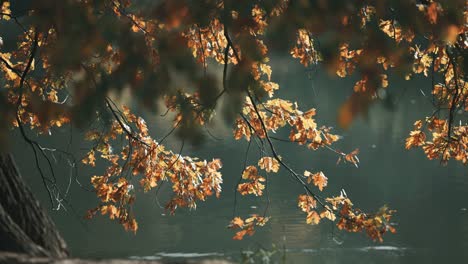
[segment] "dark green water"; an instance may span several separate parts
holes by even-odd
[[[176,216],[167,216],[158,204],[154,193],[139,195],[135,209],[141,227],[136,235],[125,232],[117,223],[99,217],[92,221],[81,220],[86,210],[96,205],[96,197],[72,184],[70,200],[78,217],[70,210],[50,211],[75,256],[103,258],[113,257],[138,258],[219,258],[238,259],[242,250],[276,246],[286,249],[286,263],[468,263],[468,177],[466,168],[454,162],[443,168],[438,162],[426,160],[421,150],[405,151],[404,140],[414,121],[431,113],[431,106],[420,90],[429,95],[430,81],[421,79],[405,82],[394,76],[388,89],[387,99],[373,105],[366,118],[359,118],[348,131],[337,130],[344,138],[335,146],[347,152],[360,147],[360,168],[355,168],[349,164],[336,164],[337,155],[325,150],[312,152],[303,147],[278,142],[277,146],[284,159],[299,171],[308,170],[322,170],[329,177],[329,185],[324,194],[337,195],[343,188],[356,205],[365,210],[372,210],[386,204],[398,211],[394,220],[397,224],[397,233],[386,237],[383,243],[372,242],[365,235],[340,232],[329,223],[313,226],[305,225],[305,216],[297,209],[296,198],[302,189],[282,171],[269,177],[269,190],[271,201],[269,212],[272,218],[269,224],[241,242],[231,240],[233,232],[226,227],[233,214],[233,189],[242,169],[242,164],[247,142],[232,140],[230,128],[219,126],[210,129],[210,133],[224,139],[220,141],[208,137],[202,148],[184,147],[183,154],[209,159],[216,157],[223,159],[224,191],[221,198],[201,203],[196,211],[180,210]],[[299,103],[304,108],[317,107],[319,123],[334,126],[337,109],[352,91],[353,81],[348,79],[330,79],[324,74],[312,74],[309,79],[307,71],[295,61],[275,59],[273,63],[273,78],[283,89],[278,95]],[[27,145],[17,136],[13,146],[20,169],[44,204],[48,204],[45,192],[41,185]],[[239,214],[263,213],[266,198],[256,199],[241,199],[238,204]],[[163,135],[169,128],[158,118],[149,117],[148,121],[155,135]],[[57,135],[47,141],[47,147],[63,147],[69,137]],[[89,177],[96,173],[86,168],[80,168],[80,182],[89,183]],[[63,186],[68,185],[69,173],[67,166],[59,166],[57,174],[63,177]],[[173,138],[166,142],[175,152],[180,148],[180,142]],[[79,150],[83,145],[75,135],[72,149]],[[258,153],[255,149],[250,156],[252,164],[258,160]],[[162,204],[169,190],[163,188],[159,197]]]

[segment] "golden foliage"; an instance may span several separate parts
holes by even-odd
[[[249,218],[243,219],[239,217],[235,217],[231,222],[228,227],[228,228],[236,230],[238,230],[233,238],[235,240],[242,240],[246,234],[247,235],[252,236],[255,232],[255,226],[263,226],[269,221],[269,217],[260,216],[256,214],[252,214]]]
[[[118,219],[125,229],[135,231],[138,226],[135,218],[127,213],[132,205],[135,198],[134,186],[129,183],[124,172],[126,170],[131,171],[134,177],[139,177],[139,182],[144,191],[149,191],[164,182],[168,182],[172,184],[173,197],[166,203],[166,209],[173,213],[178,208],[183,207],[196,208],[196,201],[205,201],[209,196],[216,195],[218,198],[221,192],[222,176],[220,172],[223,163],[218,159],[208,161],[181,155],[167,150],[149,136],[145,121],[130,112],[129,108],[124,108],[123,115],[127,124],[122,127],[121,121],[115,120],[110,130],[105,133],[96,132],[88,133],[86,138],[97,143],[95,149],[89,152],[83,163],[94,166],[96,161],[96,153],[100,154],[100,158],[111,164],[106,169],[104,175],[92,177],[91,182],[102,204],[87,215],[92,216],[94,211],[99,210],[106,213],[112,219]],[[110,146],[117,136],[125,136],[129,143],[122,147],[120,153]]]
[[[278,172],[280,168],[280,164],[279,163],[275,158],[271,157],[263,157],[258,161],[258,165],[259,167],[267,172],[274,172],[274,173]]]
[[[2,19],[6,20],[10,20],[11,16],[10,3],[9,1],[3,1],[1,8],[2,18]]]
[[[339,140],[339,136],[330,133],[330,128],[324,127],[317,127],[314,117],[316,113],[315,109],[311,109],[305,112],[299,110],[296,103],[281,99],[275,99],[267,101],[260,106],[259,114],[258,116],[255,109],[249,98],[246,98],[246,102],[242,112],[249,120],[238,118],[236,122],[236,126],[234,130],[234,137],[238,140],[244,137],[249,140],[253,133],[261,138],[265,138],[265,132],[269,131],[274,133],[281,128],[288,126],[290,127],[289,141],[298,143],[300,145],[307,144],[308,148],[315,150],[321,147],[326,147]],[[262,120],[267,130],[265,131],[262,126]]]
[[[468,128],[458,114],[468,112],[468,84],[464,67],[466,63],[468,10],[462,8],[464,1],[430,1],[426,4],[415,4],[410,1],[396,1],[389,9],[387,1],[372,4],[365,1],[352,1],[337,13],[326,1],[320,1],[320,8],[310,1],[259,1],[255,3],[208,1],[200,6],[183,1],[163,1],[151,10],[142,10],[141,6],[128,0],[97,3],[90,1],[55,1],[53,6],[47,1],[34,1],[17,38],[17,49],[0,53],[6,111],[1,110],[10,127],[28,126],[41,134],[49,134],[76,119],[93,120],[103,123],[111,115],[108,127],[88,131],[84,138],[92,143],[81,162],[93,167],[100,161],[107,165],[105,171],[90,178],[100,205],[89,211],[88,218],[99,213],[119,221],[126,230],[137,231],[138,225],[131,209],[137,193],[135,182],[146,192],[153,190],[165,182],[171,186],[172,196],[165,206],[172,214],[180,207],[196,208],[198,202],[221,193],[222,176],[220,171],[222,164],[219,159],[204,160],[168,150],[151,136],[144,119],[132,113],[129,108],[118,109],[105,101],[110,91],[121,91],[128,87],[146,105],[154,107],[154,101],[163,100],[169,113],[173,114],[173,129],[183,127],[193,135],[194,130],[209,123],[216,113],[217,99],[227,93],[243,109],[236,116],[233,131],[235,140],[289,141],[313,150],[321,148],[332,150],[339,155],[339,160],[358,166],[357,149],[348,154],[332,149],[331,145],[340,139],[330,128],[317,125],[315,109],[301,110],[295,102],[275,97],[280,85],[275,82],[268,55],[272,44],[269,40],[276,37],[275,30],[291,31],[289,54],[305,67],[323,64],[332,74],[343,78],[359,74],[351,95],[338,110],[338,125],[347,129],[358,116],[366,113],[376,99],[378,89],[389,87],[388,71],[402,72],[409,80],[413,75],[440,76],[443,83],[434,83],[432,94],[438,110],[447,109],[446,116],[434,115],[416,122],[406,141],[405,148],[421,147],[428,159],[455,160],[467,164]],[[366,232],[372,239],[381,240],[385,232],[394,230],[388,222],[394,212],[384,207],[376,214],[366,214],[355,208],[346,195],[332,198],[319,199],[310,191],[298,197],[298,206],[306,215],[307,224],[318,224],[322,219],[337,220],[339,228],[352,232]],[[267,180],[259,174],[257,166],[249,166],[242,172],[242,181],[236,188],[243,195],[252,194],[261,197]],[[235,239],[254,234],[254,226],[263,226],[269,218],[252,214],[248,219],[234,218],[229,227],[238,230]],[[267,173],[277,173],[285,163],[274,153],[273,157],[262,157],[256,165]],[[312,173],[306,170],[304,177],[322,192],[329,182],[322,172]],[[215,79],[207,69],[213,63],[223,65],[223,91],[217,91]],[[2,1],[2,18],[6,24],[18,24],[8,1]],[[288,131],[288,139],[273,138],[281,128]],[[178,81],[185,78],[197,88],[183,87]],[[401,12],[406,21],[399,21],[393,12]],[[37,10],[60,10],[57,14]],[[426,37],[424,42],[417,40],[422,36]],[[116,144],[122,138],[123,145]]]
[[[243,171],[242,175],[242,179],[248,180],[248,182],[242,183],[237,186],[237,191],[242,195],[253,194],[256,196],[262,196],[263,194],[263,190],[265,189],[265,185],[263,184],[266,180],[265,178],[259,175],[258,174],[258,169],[254,166],[249,166]]]
[[[314,185],[318,187],[320,191],[323,191],[323,188],[327,186],[328,180],[328,179],[323,173],[323,172],[312,173],[306,170],[304,173],[304,176],[307,177],[307,182],[310,183],[312,182]]]
[[[314,46],[314,41],[312,37],[310,32],[305,29],[299,29],[297,33],[296,45],[289,51],[293,58],[299,59],[301,64],[302,64],[306,67],[312,64],[317,64],[321,59],[318,52]]]
[[[468,125],[454,125],[451,129],[450,138],[448,134],[449,128],[449,123],[445,120],[433,117],[425,120],[423,128],[423,121],[419,120],[415,122],[414,129],[406,140],[405,148],[408,149],[415,147],[421,147],[428,159],[440,159],[443,163],[447,163],[451,159],[462,162],[464,164],[468,164]],[[427,138],[426,133],[422,130],[425,128],[430,136],[430,139]]]

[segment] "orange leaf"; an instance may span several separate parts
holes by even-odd
[[[438,13],[438,3],[434,2],[432,2],[427,9],[427,15],[429,20],[431,24],[435,24],[437,23]]]
[[[244,221],[239,217],[235,217],[231,222],[229,226],[231,228],[242,228],[244,225]]]
[[[245,179],[255,179],[259,177],[258,175],[258,171],[256,167],[254,166],[249,166],[243,171],[242,178]]]
[[[242,230],[237,232],[236,232],[235,236],[232,238],[235,240],[242,240],[245,235],[247,234],[247,230]]]
[[[312,178],[313,184],[318,187],[321,192],[325,186],[326,187],[328,182],[328,178],[322,173],[324,172],[319,172],[314,174],[313,173]]]
[[[307,224],[319,224],[321,218],[320,217],[316,211],[312,211],[308,213],[306,220]]]
[[[261,169],[263,169],[268,172],[278,172],[278,171],[280,167],[279,163],[275,158],[269,157],[264,157],[259,160],[258,165]]]

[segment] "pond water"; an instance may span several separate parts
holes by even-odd
[[[226,227],[233,215],[234,199],[234,186],[240,175],[247,142],[233,140],[229,128],[218,126],[210,128],[210,133],[224,140],[207,137],[202,148],[184,147],[183,154],[207,158],[218,157],[223,159],[224,191],[220,199],[210,198],[206,203],[199,203],[197,211],[181,210],[174,216],[167,215],[157,202],[163,203],[169,188],[162,188],[158,200],[154,192],[139,195],[135,208],[140,228],[136,235],[126,232],[116,223],[100,217],[90,221],[82,219],[86,210],[96,205],[96,197],[73,185],[70,199],[74,209],[50,211],[74,256],[100,258],[118,257],[144,259],[222,258],[238,261],[242,251],[278,248],[278,262],[284,255],[287,263],[448,263],[468,261],[468,178],[466,167],[452,162],[444,167],[437,161],[428,161],[420,150],[404,150],[404,141],[414,121],[431,113],[431,103],[422,93],[429,94],[430,80],[419,79],[403,82],[397,76],[391,78],[385,99],[374,104],[366,117],[359,118],[348,131],[336,130],[344,137],[335,147],[345,151],[360,148],[360,167],[356,168],[349,164],[336,164],[337,157],[334,153],[324,150],[312,152],[303,147],[277,141],[277,148],[287,162],[299,171],[307,170],[314,171],[321,170],[329,177],[329,186],[323,191],[328,195],[337,195],[343,188],[356,205],[367,211],[376,209],[385,204],[398,211],[394,219],[398,233],[386,236],[383,243],[370,241],[364,234],[352,234],[341,232],[328,222],[315,226],[305,225],[305,216],[297,207],[296,197],[303,191],[284,171],[269,176],[268,190],[271,201],[268,213],[272,218],[268,225],[257,230],[256,234],[241,241],[231,240],[233,232]],[[317,107],[319,123],[333,126],[336,122],[337,109],[352,91],[354,80],[328,78],[326,74],[306,70],[294,60],[277,58],[273,60],[273,80],[279,82],[282,89],[277,95],[297,102],[303,108]],[[47,199],[35,168],[31,164],[31,152],[18,136],[13,145],[19,167],[43,203],[47,205]],[[244,216],[251,213],[262,213],[266,205],[266,198],[239,198],[236,214]],[[148,122],[155,135],[163,135],[167,130],[167,123],[149,115]],[[80,181],[86,184],[96,171],[80,167]],[[45,145],[58,146],[68,141],[68,136],[58,135]],[[166,144],[177,152],[181,143],[172,137]],[[57,171],[64,176],[64,184],[68,183],[69,170],[64,166]],[[249,157],[252,164],[258,160],[258,152],[254,148]],[[75,138],[71,149],[79,150],[82,144]],[[279,136],[288,137],[280,131]]]

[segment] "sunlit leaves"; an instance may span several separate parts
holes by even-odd
[[[130,17],[133,23],[132,24],[131,30],[134,32],[145,31],[146,23],[145,21],[138,17],[134,15],[130,15],[129,17]]]
[[[95,167],[95,160],[96,162],[95,154],[94,150],[90,150],[92,151],[89,151],[85,158],[82,159],[82,161],[84,164],[88,164],[93,167]]]
[[[265,183],[266,179],[258,174],[258,169],[254,166],[249,166],[243,171],[242,175],[242,179],[247,180],[247,182],[241,183],[237,186],[237,191],[241,194],[243,195],[252,194],[256,196],[261,196],[263,195],[263,191],[265,188],[264,181]]]
[[[312,197],[308,195],[299,195],[298,198],[298,207],[304,212],[309,213],[309,212],[317,207],[317,203],[315,199]]]
[[[244,220],[243,219],[239,217],[235,217],[231,222],[228,227],[228,228],[236,230],[240,230],[238,231],[237,231],[233,238],[235,240],[242,240],[246,234],[247,235],[252,236],[255,232],[255,226],[263,226],[269,221],[269,217],[262,216],[256,215],[258,214],[254,214]]]
[[[298,200],[298,206],[301,210],[307,214],[306,221],[307,224],[317,224],[319,223],[321,218],[319,214],[317,213],[316,209],[317,205],[317,201],[312,197],[308,195],[299,195]]]
[[[361,7],[359,12],[358,15],[359,16],[361,20],[360,23],[360,27],[363,28],[371,21],[376,12],[376,8],[374,6],[370,5],[363,5],[365,6]]]
[[[194,25],[181,34],[188,40],[187,45],[191,50],[193,56],[197,58],[197,61],[207,68],[207,60],[210,58],[214,59],[216,62],[224,64],[224,50],[227,44],[227,41],[224,35],[224,25],[216,18],[214,18],[207,27],[201,27],[197,25]],[[233,51],[231,50],[228,57],[228,63],[238,64],[236,59],[233,55]]]
[[[340,45],[339,49],[339,53],[338,60],[334,66],[335,66],[335,71],[336,75],[343,78],[347,76],[352,74],[354,71],[359,58],[363,51],[362,49],[353,50],[349,48],[349,44],[348,43],[344,43]]]
[[[398,24],[393,20],[380,20],[379,27],[380,25],[381,30],[391,38],[392,38],[398,43],[402,41],[403,39],[411,43],[414,37],[414,33],[411,31],[403,32],[403,31],[400,25]]]
[[[312,64],[317,64],[321,59],[321,58],[318,52],[315,48],[315,44],[310,32],[305,29],[299,29],[297,33],[296,45],[289,51],[293,58],[299,59],[301,64],[302,64],[306,67]]]
[[[431,24],[436,24],[437,22],[438,14],[441,10],[442,9],[440,5],[436,2],[432,2],[425,8],[426,14],[428,19]]]
[[[249,118],[248,120],[240,119],[236,120],[236,126],[234,130],[234,136],[236,140],[245,137],[248,141],[254,132],[260,138],[265,138],[265,132],[263,129],[262,124],[262,120],[267,130],[274,133],[281,128],[289,126],[290,130],[289,139],[291,142],[295,142],[300,145],[307,145],[308,148],[315,150],[321,147],[329,146],[339,140],[339,136],[330,133],[331,128],[323,127],[318,127],[314,118],[316,114],[315,108],[304,112],[298,109],[297,104],[281,99],[275,99],[269,100],[259,106],[260,119],[250,100],[247,97],[246,103],[243,109],[243,114]]]
[[[8,66],[9,65],[13,66],[15,65],[10,61],[11,57],[11,54],[9,53],[0,53],[0,56],[8,65],[6,65],[3,63],[2,62],[1,67],[2,71],[4,71],[6,79],[12,81],[18,81],[14,83],[17,85],[19,84],[20,76],[17,72],[14,72],[14,70],[9,68]]]
[[[327,219],[331,221],[338,219],[337,225],[339,229],[343,229],[352,232],[365,232],[371,239],[382,241],[382,237],[387,231],[394,233],[395,231],[394,227],[390,224],[390,220],[395,211],[389,209],[385,206],[380,209],[376,214],[366,214],[359,210],[354,208],[350,199],[342,192],[340,196],[329,198],[319,204],[318,204],[316,199],[309,195],[300,195],[298,198],[298,206],[306,215],[306,224],[319,224],[322,219]],[[318,207],[323,207],[320,212]]]
[[[312,182],[314,185],[318,187],[320,191],[323,191],[323,188],[327,186],[328,182],[328,178],[323,174],[323,172],[312,173],[308,171],[305,171],[304,174],[305,177],[307,177],[307,182],[310,183]]]
[[[103,176],[92,176],[91,182],[96,191],[97,196],[99,197],[104,204],[99,206],[94,209],[88,211],[87,217],[90,218],[95,215],[96,211],[100,211],[102,215],[107,215],[111,219],[118,219],[125,229],[131,231],[136,232],[138,228],[135,218],[129,214],[127,206],[133,204],[134,196],[132,193],[133,187],[125,178],[119,178],[117,182],[110,182],[109,177]]]
[[[330,208],[331,207],[326,206],[324,210],[320,213],[320,218],[325,218],[331,221],[335,221],[336,220],[336,216]]]
[[[354,209],[351,204],[344,200],[341,207],[340,212],[340,218],[337,225],[339,229],[342,229],[351,232],[365,232],[371,239],[380,241],[381,243],[383,240],[383,235],[388,232],[395,233],[396,231],[394,227],[390,224],[390,220],[392,216],[395,212],[394,210],[390,210],[385,206],[380,209],[376,214],[370,215],[365,214],[358,210]]]
[[[237,119],[235,123],[234,133],[234,137],[237,141],[238,140],[242,139],[242,137],[245,137],[247,141],[250,141],[252,134],[252,132],[250,128],[247,123],[243,120],[239,118],[240,119]]]
[[[410,132],[410,136],[406,139],[406,143],[405,145],[406,149],[410,149],[411,147],[420,146],[424,145],[425,143],[426,137],[424,132],[417,130],[416,131],[412,131]]]
[[[315,225],[320,223],[321,216],[320,218],[320,216],[316,211],[312,211],[307,214],[306,221],[307,224],[315,224]]]
[[[331,205],[325,207],[330,213],[321,212],[321,218],[325,217],[331,220],[335,220],[335,216],[330,214],[332,212],[336,212],[336,218],[338,218],[337,228],[351,232],[365,232],[368,236],[374,240],[383,241],[383,235],[387,232],[395,233],[395,228],[391,225],[390,220],[395,211],[389,209],[385,206],[380,209],[379,211],[374,214],[367,214],[358,209],[355,209],[349,198],[342,194],[340,196],[326,199],[326,202]]]
[[[242,178],[248,182],[240,183],[237,187],[238,192],[243,195],[252,194],[256,196],[262,196],[265,188],[265,184],[266,180],[264,177],[259,175],[257,167],[253,166],[249,166],[244,169],[242,174]],[[277,173],[280,167],[279,162],[275,158],[271,157],[262,157],[258,162],[259,167],[267,172],[272,172]]]
[[[267,64],[263,63],[258,63],[256,62],[252,64],[252,74],[253,78],[257,81],[260,87],[267,93],[270,98],[273,97],[276,90],[279,90],[279,85],[276,83],[271,81],[271,77],[272,71],[271,67]]]
[[[251,14],[254,22],[254,26],[250,28],[250,32],[252,35],[263,34],[268,24],[266,20],[266,14],[265,10],[256,4],[252,9]]]
[[[258,161],[258,165],[259,167],[267,172],[273,172],[275,173],[279,171],[280,165],[278,161],[275,158],[271,157],[263,157]]]
[[[468,125],[460,123],[459,125],[453,125],[450,137],[449,139],[448,132],[449,125],[446,120],[434,118],[428,118],[424,123],[424,128],[423,125],[423,121],[420,120],[415,123],[413,132],[412,130],[409,136],[406,140],[405,148],[409,149],[415,147],[421,147],[428,159],[440,159],[444,164],[448,162],[448,160],[453,159],[461,162],[464,164],[468,164]],[[428,130],[427,136],[424,130]]]
[[[6,20],[10,20],[11,16],[10,3],[9,1],[3,1],[1,8],[2,18],[2,19]]]
[[[407,149],[414,147],[421,147],[426,155],[430,159],[440,159],[444,165],[451,159],[467,164],[467,125],[462,123],[462,118],[456,124],[455,119],[455,115],[459,113],[465,113],[468,109],[468,102],[466,99],[468,95],[468,85],[463,76],[463,68],[448,48],[441,48],[435,45],[430,45],[426,50],[422,49],[417,45],[413,49],[415,60],[413,67],[413,71],[417,73],[423,73],[427,76],[432,71],[438,71],[443,73],[444,83],[439,83],[434,85],[432,92],[434,99],[438,101],[439,107],[445,106],[449,109],[445,119],[434,116],[427,117],[425,121],[421,120],[417,121],[414,125],[414,130],[410,132],[405,145]]]
[[[259,177],[258,174],[258,169],[254,166],[250,166],[246,167],[242,174],[242,179],[250,180],[255,179]]]
[[[338,160],[337,163],[340,163],[341,161],[348,162],[352,164],[357,168],[360,161],[358,157],[359,151],[359,149],[356,149],[349,153],[340,153],[341,155]]]
[[[146,124],[142,118],[135,115],[127,108],[123,108],[122,115],[123,119],[114,120],[110,130],[105,132],[91,131],[85,138],[96,143],[96,147],[83,159],[83,163],[94,166],[96,161],[95,152],[100,153],[102,159],[110,164],[102,176],[95,176],[90,180],[98,197],[104,205],[97,208],[113,219],[117,217],[126,230],[136,231],[138,226],[135,218],[128,213],[136,197],[135,188],[126,178],[129,172],[135,177],[139,177],[139,183],[146,193],[164,182],[170,182],[173,194],[166,204],[166,209],[173,214],[177,208],[185,207],[196,208],[196,201],[204,201],[210,196],[214,195],[219,196],[221,192],[222,176],[219,171],[223,165],[217,158],[211,161],[201,160],[168,151],[161,145],[149,136]],[[110,146],[118,136],[124,136],[128,142],[118,151]],[[91,209],[89,216],[94,216]],[[118,209],[116,213],[114,207]]]

